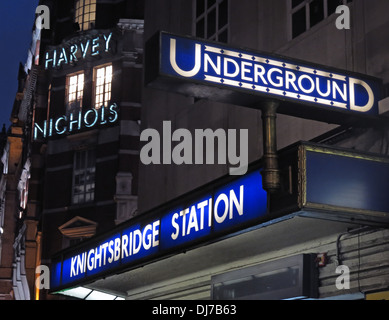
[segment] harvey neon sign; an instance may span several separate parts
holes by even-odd
[[[377,79],[362,75],[349,73],[345,71],[334,70],[321,66],[316,66],[308,63],[277,56],[228,47],[216,43],[164,33],[160,33],[158,39],[160,53],[158,65],[158,70],[150,70],[148,82],[152,85],[156,82],[165,83],[161,88],[177,91],[201,98],[218,99],[241,105],[250,104],[256,100],[252,98],[247,101],[247,95],[275,99],[292,104],[282,106],[280,113],[293,115],[298,114],[299,105],[305,105],[304,111],[312,111],[316,107],[329,113],[339,111],[350,114],[361,114],[378,115],[378,102],[380,98],[381,83]],[[175,80],[187,83],[180,86],[173,85],[167,88],[166,83],[170,83]],[[231,91],[224,94],[220,91],[212,91],[211,86]],[[237,99],[230,98],[237,93]],[[149,58],[154,52],[148,52]],[[192,86],[188,83],[197,84]]]
[[[78,60],[85,59],[89,56],[93,57],[98,55],[102,52],[109,52],[110,48],[110,44],[112,39],[112,32],[106,36],[105,34],[99,35],[89,39],[80,38],[79,42],[74,42],[66,46],[46,52],[45,57],[45,69],[54,68],[58,68],[62,66],[62,65],[71,64],[78,61]]]
[[[57,135],[63,135],[67,133],[73,133],[86,128],[92,128],[98,126],[106,125],[114,123],[118,120],[118,107],[116,103],[114,103],[107,108],[103,107],[99,109],[90,109],[85,112],[81,111],[64,115],[54,119],[45,120],[42,126],[34,122],[33,136],[34,140],[41,138],[43,139]]]
[[[141,216],[119,227],[111,233],[97,241],[90,241],[71,252],[63,255],[52,264],[51,275],[51,284],[54,289],[70,285],[78,281],[83,281],[107,271],[112,271],[116,268],[128,268],[173,253],[180,249],[187,249],[194,245],[215,239],[230,232],[241,230],[258,222],[267,212],[267,195],[262,186],[262,177],[259,169],[225,185],[187,201],[183,201],[182,205],[173,206],[166,210],[149,216]]]

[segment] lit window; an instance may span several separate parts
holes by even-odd
[[[229,0],[196,0],[195,21],[195,32],[197,37],[203,38],[216,41],[223,42],[228,42],[228,28]]]
[[[96,0],[77,0],[76,3],[75,18],[75,22],[79,24],[80,30],[83,31],[90,29],[94,27],[94,23],[96,19]]]
[[[101,67],[95,69],[95,108],[98,109],[103,106],[107,108],[111,99],[112,74],[112,65],[107,66]]]
[[[74,157],[73,182],[73,191],[72,200],[73,204],[87,203],[94,201],[95,179],[95,151],[92,149],[86,150],[76,151]]]
[[[71,112],[78,111],[82,108],[83,95],[84,89],[84,75],[83,73],[79,73],[77,74],[69,75],[67,78],[66,92],[67,102],[66,100],[67,106],[67,112]]]
[[[333,14],[338,6],[345,5],[353,0],[289,0],[290,4],[291,20],[291,33],[290,37],[294,38],[305,32],[310,29],[321,21]]]

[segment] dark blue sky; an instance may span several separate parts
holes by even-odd
[[[27,57],[27,53],[31,43],[32,35],[32,29],[34,24],[35,10],[40,0],[1,0],[1,4],[0,11],[1,15],[0,24],[0,61],[1,65],[0,80],[0,129],[4,122],[9,127],[10,123],[9,119],[15,97],[17,90],[17,82],[19,63],[25,64]]]

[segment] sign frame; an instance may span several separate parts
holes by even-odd
[[[136,217],[117,226],[106,233],[96,236],[77,245],[61,251],[54,255],[52,259],[51,272],[51,293],[57,293],[63,290],[93,281],[112,274],[125,272],[159,260],[167,258],[171,256],[233,236],[263,222],[270,220],[268,213],[268,197],[266,191],[262,189],[262,185],[257,185],[265,202],[261,202],[257,205],[262,208],[258,214],[248,219],[236,225],[228,222],[235,222],[235,220],[227,221],[226,227],[219,230],[212,224],[213,232],[206,234],[185,242],[178,242],[174,246],[158,248],[149,255],[142,256],[134,261],[126,262],[121,259],[113,264],[109,267],[96,272],[93,270],[88,273],[91,275],[81,276],[72,281],[63,281],[64,264],[69,264],[70,259],[87,252],[91,249],[96,248],[101,244],[108,241],[116,236],[123,240],[123,234],[132,229],[137,228],[141,229],[159,219],[159,231],[163,227],[162,220],[166,217],[170,217],[170,213],[175,212],[177,208],[181,208],[194,203],[198,200],[210,195],[214,198],[223,190],[233,185],[237,185],[244,179],[253,175],[258,179],[262,179],[261,174],[262,167],[257,163],[251,167],[246,175],[238,177],[229,176],[225,176],[167,203],[150,210]],[[258,198],[248,196],[249,200],[247,200],[255,203]],[[159,238],[160,242],[162,238],[160,231]]]
[[[376,191],[374,195],[370,194],[371,198],[379,196],[379,191],[378,180],[370,181],[373,176],[380,176],[384,181],[386,177],[382,175],[389,172],[389,157],[382,155],[331,147],[332,148],[306,143],[299,147],[299,154],[298,165],[301,173],[299,191],[298,204],[301,210],[301,216],[325,218],[339,221],[354,222],[360,221],[361,224],[376,226],[389,225],[389,200],[382,204],[382,195],[380,198],[381,202],[377,200],[372,203],[370,198],[365,200],[359,208],[355,202],[359,190],[340,193],[342,188],[336,187],[328,181],[314,177],[314,172],[321,173],[313,169],[317,165],[318,159],[322,163],[326,163],[326,167],[322,166],[322,170],[328,174],[328,168],[333,168],[335,164],[341,165],[343,161],[343,168],[339,174],[334,173],[337,177],[341,177],[343,173],[347,178],[338,178],[339,181],[351,181],[350,176],[356,177],[358,172],[355,168],[364,169],[370,174],[361,174],[357,177],[359,181],[363,181],[365,187],[370,185],[371,189]],[[349,197],[354,197],[352,205],[346,203]],[[339,202],[339,195],[344,197],[342,205]],[[336,196],[329,197],[331,188]],[[317,194],[326,194],[327,200]],[[320,180],[321,188],[316,181]],[[389,180],[385,186],[389,187]],[[367,192],[363,192],[366,198]],[[312,158],[316,155],[316,159]],[[367,191],[371,194],[371,190]]]
[[[356,123],[363,126],[388,121],[379,116],[378,107],[378,101],[382,99],[383,83],[381,79],[370,76],[313,63],[276,54],[270,54],[255,50],[223,44],[217,42],[195,38],[190,36],[182,36],[160,31],[146,42],[145,57],[145,85],[152,88],[178,93],[198,99],[206,99],[241,106],[257,109],[262,109],[265,101],[279,101],[278,113],[308,119],[330,123],[350,125]],[[225,50],[240,52],[244,55],[250,54],[254,56],[261,56],[278,61],[315,70],[324,70],[330,74],[335,74],[372,83],[375,100],[372,114],[363,113],[339,108],[326,108],[318,104],[287,97],[275,96],[265,93],[238,87],[231,87],[217,82],[213,83],[164,71],[166,63],[163,59],[165,48],[163,44],[165,37],[179,39],[190,42]]]

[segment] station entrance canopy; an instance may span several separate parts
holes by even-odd
[[[140,215],[116,227],[108,233],[97,236],[60,252],[52,258],[51,273],[51,292],[58,293],[64,290],[86,284],[101,278],[141,267],[147,264],[248,231],[288,219],[292,216],[310,217],[370,226],[389,226],[389,200],[386,193],[389,188],[389,158],[378,155],[363,153],[345,149],[330,148],[308,143],[300,143],[280,151],[280,167],[282,179],[282,187],[279,193],[268,195],[262,187],[261,167],[259,162],[253,163],[245,176],[237,177],[226,176],[155,209]]]

